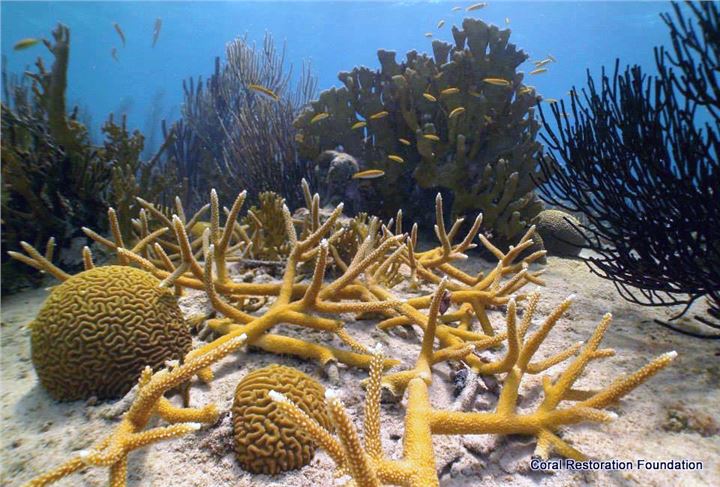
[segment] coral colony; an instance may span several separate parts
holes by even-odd
[[[364,446],[337,397],[329,390],[324,396],[331,423],[317,418],[318,399],[309,400],[290,391],[289,382],[312,380],[308,377],[283,380],[279,374],[266,386],[268,399],[258,399],[271,422],[284,415],[332,456],[341,472],[349,473],[360,486],[387,483],[405,485],[434,485],[438,483],[432,444],[433,434],[526,434],[538,437],[536,453],[545,459],[553,451],[565,457],[583,458],[583,454],[557,436],[558,427],[586,421],[607,422],[615,415],[603,409],[670,363],[675,352],[663,354],[633,374],[621,377],[600,391],[584,391],[572,387],[590,362],[612,356],[614,350],[598,348],[612,317],[605,315],[587,343],[570,344],[566,350],[544,359],[532,360],[544,340],[573,301],[569,297],[538,326],[532,320],[540,295],[522,292],[527,283],[543,284],[538,272],[528,268],[544,251],[521,256],[532,244],[533,227],[507,252],[503,252],[478,233],[482,220],[479,215],[464,238],[455,244],[462,220],[456,220],[448,231],[444,222],[441,196],[436,198],[436,248],[417,252],[417,225],[404,234],[401,215],[387,226],[372,218],[365,238],[349,262],[336,261],[341,272],[329,279],[326,270],[338,251],[335,245],[346,228],[337,226],[343,207],[341,203],[322,221],[318,198],[304,185],[305,198],[311,204],[303,219],[294,219],[286,205],[281,210],[290,250],[281,281],[265,283],[233,282],[228,276],[227,262],[247,254],[253,243],[237,222],[246,193],[239,194],[222,225],[216,192],[211,192],[210,221],[200,237],[190,239],[188,230],[199,222],[199,214],[187,219],[180,204],[171,220],[145,201],[148,212],[138,224],[137,245],[126,249],[114,211],[110,210],[114,241],[86,229],[86,233],[115,252],[120,265],[137,265],[161,288],[205,290],[214,310],[224,317],[207,320],[207,325],[222,336],[187,353],[181,361],[171,361],[166,368],[146,367],[139,373],[137,394],[131,407],[114,430],[90,448],[28,483],[33,486],[45,485],[88,466],[108,467],[111,486],[125,485],[128,453],[151,443],[187,434],[218,419],[218,411],[211,403],[201,408],[175,408],[163,394],[183,385],[195,375],[207,383],[214,378],[209,366],[246,344],[271,352],[293,355],[325,364],[333,361],[371,370],[367,390]],[[506,374],[497,408],[493,413],[434,410],[428,392],[435,363],[460,359],[480,375]],[[423,330],[422,346],[413,369],[383,373],[398,364],[377,349],[369,349],[354,339],[338,314],[376,312],[386,317],[377,326],[383,330],[414,323]],[[390,460],[383,456],[379,441],[381,388],[408,396],[403,459]],[[571,362],[557,378],[544,377],[544,400],[533,413],[517,413],[518,389],[525,374],[538,374],[567,359]],[[486,275],[469,275],[455,266],[475,244],[476,237],[497,259],[497,265]],[[286,336],[272,330],[281,323],[334,333],[348,348],[339,349]],[[238,459],[252,470],[273,472],[306,462],[310,449],[288,454],[286,463],[279,466],[248,459],[238,445]],[[12,255],[61,279],[67,275],[31,246],[25,243],[26,255]],[[405,300],[396,298],[392,288],[405,280],[433,285],[435,292]],[[507,307],[505,330],[495,330],[487,317],[487,308],[497,306]],[[496,361],[483,361],[475,352],[503,345],[505,355]],[[112,293],[123,273],[107,272],[105,287]],[[247,396],[241,381],[233,410],[239,415]],[[261,297],[273,302],[264,312],[254,312],[252,299]],[[306,263],[313,266],[311,278],[298,282],[299,271]],[[93,258],[85,249],[87,271],[69,279],[67,283],[93,271]],[[145,429],[152,417],[159,416],[169,425]],[[119,300],[116,313],[124,315],[123,307],[133,307],[133,300]],[[133,350],[141,359],[153,351],[139,347]],[[528,302],[521,321],[517,315],[518,303]],[[58,326],[73,326],[72,321],[47,319]],[[236,421],[236,439],[244,434]],[[70,374],[75,371],[69,366],[58,369]],[[166,325],[159,321],[154,327],[162,331]],[[283,443],[285,448],[296,448],[292,442]]]

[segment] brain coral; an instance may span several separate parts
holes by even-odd
[[[546,249],[550,254],[554,255],[574,257],[578,256],[585,241],[582,236],[573,226],[580,227],[580,222],[570,214],[559,210],[548,209],[540,212],[534,220],[537,232],[543,240]]]
[[[243,469],[254,473],[275,474],[284,471],[301,468],[312,460],[316,447],[311,437],[278,409],[268,395],[269,390],[274,390],[283,394],[293,401],[305,412],[328,430],[332,430],[331,422],[326,410],[324,398],[324,388],[309,376],[295,369],[274,364],[248,374],[237,386],[232,411],[236,455]]]
[[[175,298],[169,290],[158,287],[159,281],[153,276],[141,270],[125,266],[105,266],[91,269],[73,276],[52,290],[36,318],[30,325],[31,333],[32,360],[41,383],[54,399],[61,400],[78,400],[95,396],[101,399],[122,396],[134,385],[141,371],[147,365],[157,368],[169,359],[181,359],[191,348],[191,337]]]

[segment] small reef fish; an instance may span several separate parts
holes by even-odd
[[[466,10],[466,11],[470,12],[471,11],[479,10],[487,6],[487,3],[483,2],[475,4],[474,4],[467,7]]]
[[[433,37],[433,34],[429,32],[424,34],[426,36],[424,37],[431,38]]]
[[[317,114],[311,118],[310,123],[313,124],[325,119],[329,117],[329,113],[325,112],[322,112]]]
[[[351,130],[354,130],[365,127],[368,124],[364,121],[358,121],[351,126]]]
[[[423,93],[423,97],[429,101],[432,102],[436,102],[437,100],[432,94],[428,93]]]
[[[384,176],[385,172],[381,170],[374,169],[370,170],[362,171],[355,173],[352,177],[352,179],[373,179],[378,178]]]
[[[410,146],[411,144],[412,143],[408,140],[403,138],[399,138],[398,141],[402,144],[406,146]]]
[[[506,17],[505,20],[506,25],[509,25],[510,24],[510,20],[509,17]]]
[[[544,101],[550,104],[557,103],[558,101],[557,99],[551,98],[546,98],[542,101]]]
[[[542,67],[551,62],[553,62],[549,59],[550,58],[542,60],[533,62],[534,65],[538,68]]]
[[[436,142],[440,141],[440,139],[437,135],[431,134],[424,134],[423,137],[428,140],[430,140]]]
[[[452,119],[453,118],[462,114],[465,112],[465,108],[463,107],[458,107],[454,109],[449,113],[448,118]]]
[[[391,154],[391,155],[386,156],[389,157],[387,158],[395,162],[399,163],[403,163],[405,162],[403,158],[399,156]]]
[[[158,17],[155,21],[153,29],[153,36],[152,47],[154,48],[156,44],[161,30],[162,24],[162,19]]]
[[[493,85],[497,86],[501,86],[505,87],[510,86],[510,82],[507,80],[499,78],[485,78],[484,77],[483,82]]]
[[[304,136],[301,134],[296,134],[294,138],[295,141],[301,143],[304,141]]]
[[[460,92],[459,88],[451,87],[452,88],[447,88],[441,91],[440,94],[444,96],[450,95],[457,94]]]
[[[370,116],[369,118],[373,120],[381,119],[389,115],[389,112],[385,111],[381,111]]]
[[[111,55],[113,59],[117,62],[119,62],[119,60],[117,54],[117,48],[113,47],[111,50]]]
[[[445,20],[440,20],[437,25],[437,28],[440,29],[445,25]]]
[[[489,116],[485,115],[484,118],[485,122],[488,123],[488,124],[493,122],[493,119]]]
[[[36,45],[42,41],[37,38],[26,38],[20,40],[14,44],[13,49],[16,51],[27,49]]]
[[[275,101],[277,101],[281,98],[275,92],[263,86],[255,84],[250,84],[249,83],[248,88],[254,91],[256,91],[265,95],[271,98]]]
[[[479,93],[475,91],[469,91],[469,94],[474,97],[480,97],[483,96]]]
[[[520,95],[524,95],[529,93],[533,90],[532,89],[528,87],[524,87],[518,91],[519,96]]]
[[[126,41],[125,36],[119,24],[115,22],[114,21],[113,26],[114,28],[121,40],[123,47],[125,47]]]
[[[455,12],[462,10],[462,7],[458,6],[456,6],[451,9],[454,13]]]
[[[536,75],[541,74],[547,72],[547,68],[540,68],[534,70],[529,73],[531,75]]]

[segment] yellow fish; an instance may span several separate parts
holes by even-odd
[[[329,117],[329,113],[325,112],[321,112],[314,116],[310,121],[311,125],[325,119]]]
[[[446,21],[442,20],[438,22],[437,27],[438,29],[442,28],[445,24],[445,22]]]
[[[126,42],[124,34],[119,24],[117,23],[113,23],[113,26],[116,31],[122,42],[123,47],[125,47]]]
[[[432,102],[436,102],[437,100],[434,96],[429,93],[423,93],[423,97],[429,101]]]
[[[510,82],[507,80],[499,78],[486,78],[482,80],[486,83],[497,86],[501,86],[506,87],[510,85]]]
[[[412,143],[408,140],[403,138],[399,138],[398,141],[402,144],[406,146],[410,146],[411,144]]]
[[[551,60],[549,59],[543,59],[545,60],[536,61],[532,63],[538,68],[542,67],[551,62]]]
[[[261,93],[271,98],[276,101],[277,101],[281,98],[275,92],[263,86],[255,84],[249,84],[248,87],[250,89]]]
[[[424,37],[431,38],[433,37],[432,33],[429,32],[424,34],[426,36]]]
[[[466,8],[466,11],[472,11],[481,9],[487,6],[487,3],[483,2],[475,4],[474,4]]]
[[[454,12],[462,10],[462,7],[458,6],[456,6],[451,9]]]
[[[16,51],[27,49],[34,46],[38,44],[42,40],[35,38],[27,38],[19,40],[12,48]]]
[[[303,142],[304,138],[302,134],[296,134],[294,138],[296,142]]]
[[[431,134],[424,134],[423,136],[425,139],[437,142],[441,140],[440,139],[437,135]]]
[[[490,116],[485,115],[484,118],[485,122],[488,123],[492,123],[493,120],[492,119]]]
[[[391,160],[398,163],[403,163],[405,162],[403,158],[399,156],[395,155],[390,155],[386,156]]]
[[[528,74],[533,75],[541,74],[547,72],[547,69],[545,68],[541,68],[533,70]]]
[[[440,94],[443,95],[450,95],[457,94],[460,92],[459,88],[451,87],[453,88],[447,88],[441,91]]]
[[[374,120],[381,119],[389,115],[389,112],[385,111],[381,111],[370,116],[369,118]]]
[[[351,126],[351,130],[354,130],[365,127],[368,124],[364,121],[358,121]]]
[[[371,169],[373,170],[368,170],[355,173],[352,177],[352,179],[373,179],[381,177],[385,174],[383,170]]]
[[[481,95],[481,94],[475,91],[469,91],[469,94],[474,97],[480,97]]]
[[[463,107],[458,107],[454,109],[453,109],[447,117],[451,119],[462,114],[465,112],[465,108]]]
[[[527,87],[524,87],[518,91],[518,94],[521,95],[527,94],[531,92],[532,91],[531,89]]]
[[[551,104],[553,103],[557,103],[558,101],[557,99],[551,98],[546,98],[542,101],[544,101]]]

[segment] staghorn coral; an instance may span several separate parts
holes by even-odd
[[[191,348],[191,337],[175,299],[168,290],[158,287],[159,281],[147,272],[126,266],[106,266],[88,270],[71,277],[53,289],[36,318],[29,326],[31,330],[32,361],[41,383],[53,398],[60,400],[78,400],[95,396],[101,399],[120,397],[130,389],[145,366],[156,369],[171,359],[181,359]]]
[[[293,368],[273,364],[249,373],[238,383],[232,408],[232,412],[236,457],[244,469],[251,472],[274,475],[282,471],[298,469],[309,463],[314,455],[316,446],[311,436],[302,429],[288,423],[267,394],[271,390],[276,390],[286,395],[306,414],[326,429],[332,428],[324,404],[324,388],[309,376]]]
[[[180,204],[171,221],[159,211],[152,216],[168,220],[181,260],[172,263],[157,240],[168,238],[169,227],[148,235],[131,249],[125,249],[114,212],[109,212],[115,240],[97,239],[127,264],[137,264],[160,279],[162,287],[204,289],[214,310],[223,317],[206,320],[206,326],[219,336],[184,355],[183,365],[169,364],[169,370],[143,372],[136,401],[115,430],[89,450],[30,483],[42,486],[89,465],[110,467],[112,485],[124,486],[127,453],[152,441],[177,436],[198,427],[184,422],[214,422],[218,413],[211,404],[200,410],[175,408],[163,395],[167,390],[185,384],[194,375],[207,382],[214,378],[209,366],[244,344],[272,353],[288,354],[320,362],[326,369],[338,362],[370,370],[364,446],[338,399],[329,392],[329,413],[340,439],[277,391],[267,395],[317,442],[358,485],[372,485],[380,482],[407,485],[437,485],[432,434],[528,434],[538,437],[537,453],[546,457],[552,450],[577,459],[582,455],[557,436],[557,428],[583,421],[607,421],[613,415],[601,410],[669,363],[675,354],[665,354],[637,372],[620,379],[601,391],[579,391],[572,386],[590,361],[613,355],[611,350],[597,348],[611,318],[606,316],[586,345],[576,344],[550,358],[534,359],[539,346],[572,302],[566,299],[542,324],[532,322],[540,295],[522,292],[528,284],[542,285],[541,273],[528,267],[544,255],[543,250],[521,257],[532,245],[533,226],[507,253],[497,248],[479,232],[483,217],[478,216],[463,239],[454,244],[464,222],[460,218],[446,229],[441,195],[436,196],[436,234],[439,245],[426,251],[417,251],[417,225],[404,234],[401,214],[391,223],[382,226],[376,217],[369,220],[367,234],[352,259],[332,279],[326,279],[334,244],[345,230],[336,230],[343,206],[339,205],[321,222],[319,195],[310,196],[309,216],[297,223],[283,205],[284,230],[291,247],[282,279],[274,283],[233,282],[226,266],[239,253],[244,253],[237,221],[246,194],[239,194],[221,227],[218,197],[213,190],[210,199],[210,221],[201,238],[201,246],[195,251],[186,231],[195,224],[186,218]],[[496,412],[488,413],[434,410],[427,389],[433,378],[433,366],[444,361],[461,361],[477,375],[507,374]],[[350,326],[335,317],[345,314],[379,313],[386,318],[377,325],[382,331],[413,323],[423,331],[421,351],[413,368],[382,375],[384,370],[399,364],[354,339]],[[404,453],[400,461],[385,458],[380,444],[380,388],[399,395],[408,392]],[[523,375],[540,373],[570,358],[572,362],[558,378],[544,380],[545,398],[532,414],[516,410]],[[475,244],[475,237],[499,262],[487,274],[470,275],[455,266]],[[280,324],[329,332],[343,344],[342,349],[285,335],[273,328]],[[392,288],[402,281],[435,285],[435,292],[401,300],[396,298]],[[16,254],[16,258],[61,278],[64,273],[27,244],[26,255]],[[506,329],[496,330],[487,318],[488,307],[507,306]],[[268,308],[247,310],[237,303],[247,296],[267,297]],[[186,424],[143,431],[154,413],[171,423],[182,422]],[[481,350],[503,347],[502,357],[489,361],[477,354]],[[299,270],[310,263],[314,269],[309,280],[298,280]],[[518,303],[528,303],[521,321],[517,315]],[[577,403],[568,407],[557,408],[563,400]],[[86,251],[86,266],[93,267],[91,256]]]
[[[424,214],[422,192],[442,188],[452,194],[452,215],[462,215],[483,211],[485,227],[510,244],[530,226],[530,221],[543,207],[533,192],[534,186],[531,176],[539,175],[540,144],[535,140],[539,125],[534,118],[535,91],[523,84],[523,74],[515,71],[528,55],[509,42],[510,30],[502,30],[475,19],[464,19],[461,30],[453,26],[454,45],[433,41],[433,57],[409,51],[404,62],[398,63],[393,52],[378,50],[380,69],[375,71],[362,67],[338,74],[344,87],[325,91],[295,120],[301,157],[316,162],[322,169],[327,152],[341,143],[344,151],[360,159],[364,169],[382,169],[385,177],[371,181],[348,181],[348,186],[356,188],[354,192],[374,190],[376,197],[364,199],[369,213],[387,217],[402,207],[415,220]],[[501,86],[483,80],[502,79],[507,85]],[[329,115],[322,120],[315,117],[323,114]]]
[[[431,365],[437,353],[432,350],[445,292],[446,280],[442,280],[432,300],[420,352],[409,382],[402,458],[392,459],[382,451],[380,431],[380,392],[383,382],[381,365],[383,356],[380,346],[375,349],[368,382],[364,426],[364,444],[360,441],[358,432],[334,390],[326,392],[327,407],[337,431],[337,438],[307,417],[288,397],[276,391],[269,392],[269,396],[289,418],[314,437],[333,459],[342,473],[349,474],[356,485],[369,486],[387,484],[409,486],[439,486],[432,440],[434,434],[525,434],[537,437],[536,455],[547,459],[552,452],[578,460],[586,457],[555,434],[562,427],[582,422],[605,422],[617,418],[616,414],[602,410],[624,396],[670,363],[677,353],[672,352],[661,355],[631,375],[621,377],[600,391],[586,391],[575,389],[574,384],[591,361],[615,355],[613,350],[598,348],[612,317],[605,315],[586,344],[580,343],[557,355],[532,362],[533,357],[546,337],[571,304],[571,297],[564,301],[528,336],[539,294],[533,294],[521,322],[517,323],[515,299],[509,302],[507,316],[508,352],[502,360],[508,372],[495,412],[470,412],[438,410],[432,407],[428,389],[432,381]],[[543,384],[544,398],[533,413],[517,412],[518,395],[523,375],[528,373],[537,374],[571,357],[573,361],[555,378],[544,376]],[[563,408],[557,407],[564,401],[575,403]]]
[[[286,235],[292,246],[281,282],[268,283],[234,282],[229,278],[227,263],[247,251],[243,241],[233,243],[240,235],[237,219],[246,195],[242,192],[228,211],[224,226],[220,226],[220,209],[217,195],[213,190],[210,200],[210,226],[204,232],[197,252],[186,232],[196,224],[202,210],[188,220],[180,203],[171,221],[155,206],[142,201],[148,221],[140,222],[142,229],[152,216],[165,226],[147,234],[130,249],[126,248],[113,209],[108,212],[113,241],[85,228],[87,235],[117,254],[118,261],[124,265],[137,264],[161,280],[160,287],[204,289],[214,310],[225,317],[206,320],[207,327],[221,336],[189,352],[183,359],[182,374],[170,372],[172,380],[164,378],[169,373],[162,371],[142,378],[141,383],[155,384],[147,395],[143,386],[137,399],[142,415],[138,421],[126,422],[127,415],[114,434],[97,444],[95,453],[80,458],[74,457],[56,469],[35,479],[31,485],[44,485],[80,469],[85,465],[110,466],[113,485],[124,485],[125,454],[139,443],[127,444],[126,439],[140,435],[155,410],[163,417],[169,407],[163,392],[185,383],[194,373],[205,382],[213,379],[209,366],[220,357],[244,343],[271,353],[289,354],[319,362],[328,370],[338,363],[368,369],[374,359],[367,349],[353,337],[343,321],[330,318],[345,313],[379,313],[387,316],[380,329],[388,329],[414,322],[424,329],[428,326],[422,310],[430,306],[431,296],[419,296],[410,300],[398,300],[391,289],[406,278],[414,282],[440,283],[443,275],[450,278],[446,286],[452,290],[458,310],[445,315],[435,331],[441,345],[433,361],[461,360],[471,367],[482,367],[484,362],[472,350],[496,346],[507,339],[507,333],[495,333],[487,318],[486,307],[506,304],[513,294],[520,300],[526,296],[518,292],[529,283],[542,284],[538,272],[531,272],[527,267],[545,253],[537,252],[519,260],[518,256],[531,245],[532,227],[516,247],[504,254],[478,233],[482,219],[478,216],[462,242],[453,243],[463,222],[460,218],[446,232],[440,195],[436,202],[438,247],[422,252],[416,252],[417,226],[407,235],[402,232],[402,217],[394,222],[394,232],[374,218],[369,221],[367,235],[350,262],[328,283],[325,279],[333,244],[344,230],[333,231],[343,210],[340,204],[321,224],[319,195],[312,195],[309,216],[301,222],[300,238],[288,208],[283,208]],[[476,235],[487,249],[499,259],[497,266],[486,275],[471,276],[454,267],[453,262],[463,259]],[[281,324],[330,332],[344,344],[343,349],[274,333],[272,327]],[[26,255],[14,253],[12,257],[61,279],[67,275],[31,246],[25,244]],[[239,303],[248,296],[263,296],[272,301],[262,311],[245,309]],[[308,282],[297,282],[299,269],[309,263],[315,264],[312,276]],[[179,250],[180,262],[172,262],[162,246],[171,244]],[[87,248],[83,259],[87,268],[95,266]],[[383,359],[383,369],[398,365],[397,360]],[[200,417],[195,412],[176,417]],[[406,385],[401,377],[396,387],[401,388]],[[112,454],[105,448],[114,440]],[[175,236],[174,242],[166,239],[169,232]],[[472,329],[478,322],[484,331]],[[199,255],[205,257],[204,265],[198,262]]]

